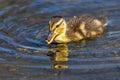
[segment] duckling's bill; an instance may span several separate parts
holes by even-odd
[[[57,34],[53,32],[50,32],[46,40],[47,43],[50,44],[52,43]]]

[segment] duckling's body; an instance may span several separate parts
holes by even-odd
[[[75,16],[68,21],[66,21],[60,16],[53,16],[49,22],[50,26],[50,32],[48,37],[46,41],[49,45],[53,40],[56,41],[58,43],[65,43],[73,41],[78,41],[85,38],[91,38],[100,36],[103,32],[106,27],[107,23],[107,22],[106,18],[102,16],[98,17],[95,17],[91,15],[87,14],[79,16]]]

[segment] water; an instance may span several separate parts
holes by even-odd
[[[74,1],[70,0],[55,0],[51,1],[47,0],[11,0],[0,0],[0,80],[74,80],[119,80],[120,78],[120,25],[120,16],[120,4],[119,0],[78,0]],[[68,19],[76,15],[83,14],[85,13],[89,13],[95,15],[103,15],[107,16],[109,25],[106,32],[105,31],[104,35],[99,38],[93,40],[83,41],[75,43],[61,44],[55,44],[47,45],[44,41],[48,33],[48,22],[51,16],[55,15],[59,15],[64,16],[64,18]]]

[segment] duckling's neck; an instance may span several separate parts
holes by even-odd
[[[56,35],[55,41],[59,43],[65,43],[70,41],[67,36],[66,34],[67,30],[67,25],[65,21],[64,22],[64,23],[62,27],[63,29],[61,33],[57,36]]]

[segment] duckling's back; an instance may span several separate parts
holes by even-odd
[[[107,22],[107,18],[104,16],[98,16],[97,18],[100,22],[101,20],[101,22],[103,25],[103,27],[106,27],[108,23]]]
[[[78,36],[81,36],[85,38],[88,37],[96,37],[100,36],[103,32],[107,24],[107,20],[106,17],[102,16],[99,16],[97,17],[87,14],[79,16],[78,17],[76,16],[69,21],[68,22],[67,24],[69,29],[72,30],[72,33],[77,33],[77,37],[79,32],[80,35]]]

